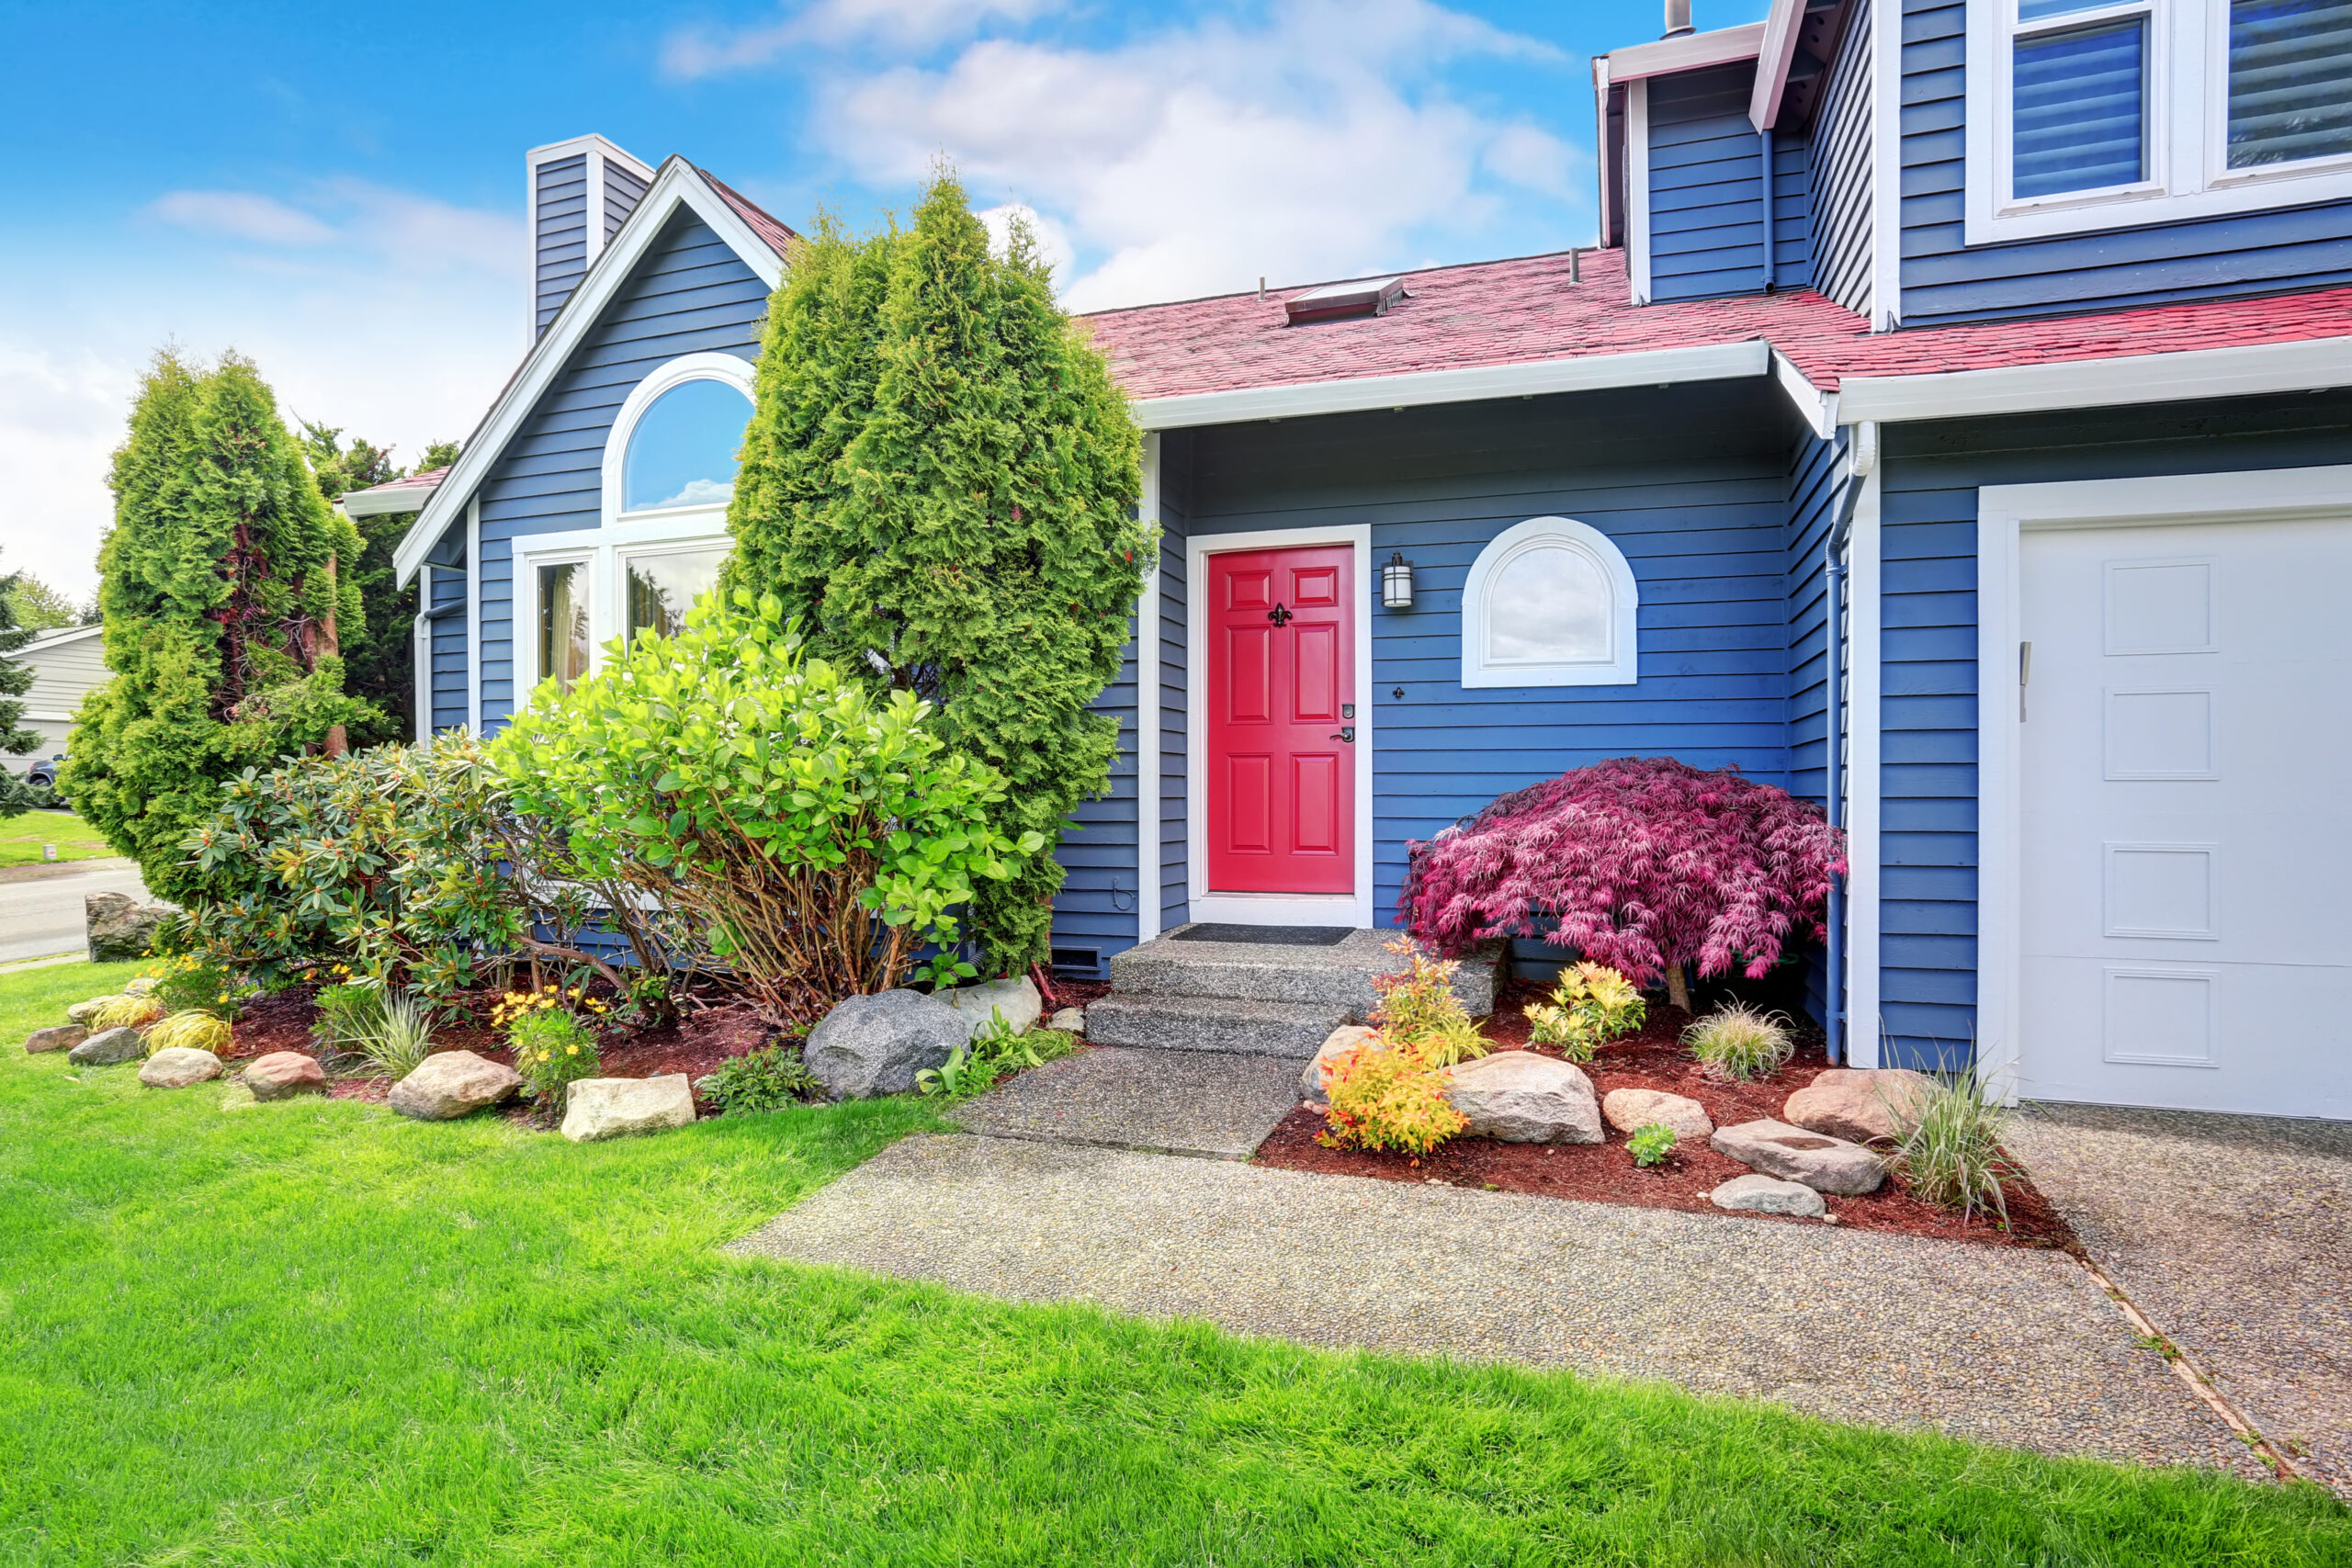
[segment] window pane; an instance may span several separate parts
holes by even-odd
[[[2143,178],[2145,23],[2133,21],[2018,39],[2015,48],[2012,179],[2014,197],[2023,198],[2134,183]]]
[[[684,629],[685,614],[696,597],[715,587],[727,550],[720,548],[640,557],[630,559],[628,570],[628,633],[632,641],[639,631],[649,628],[669,637]]]
[[[695,378],[662,393],[642,412],[631,434],[624,464],[623,511],[723,504],[730,498],[743,434],[752,411],[751,400],[729,382]]]
[[[1487,659],[1497,664],[1545,664],[1606,661],[1611,658],[1614,613],[1612,586],[1601,565],[1583,551],[1564,545],[1544,544],[1518,551],[1504,561],[1487,587]]]
[[[2115,0],[2018,0],[2018,14],[2020,23],[2096,8],[2102,8],[2113,4]]]
[[[574,682],[588,672],[590,640],[586,589],[588,570],[585,562],[539,567],[537,575],[540,613],[538,667],[540,680],[554,680],[561,690],[569,692]]]
[[[2243,168],[2352,152],[2352,0],[2235,0],[2231,8],[2229,74],[2229,167]]]

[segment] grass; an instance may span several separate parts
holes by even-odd
[[[577,1146],[495,1120],[424,1126],[357,1103],[307,1099],[225,1111],[223,1085],[142,1091],[128,1067],[84,1070],[17,1052],[0,1059],[0,1553],[6,1563],[2320,1563],[2352,1558],[2352,1516],[2314,1489],[2046,1459],[1556,1374],[1322,1352],[1066,1308],[1032,1308],[715,1251],[903,1134],[934,1125],[910,1100],[724,1118],[650,1139]],[[0,1037],[11,1041],[133,971],[74,965],[0,976]]]
[[[117,852],[94,829],[71,812],[40,810],[0,820],[0,867],[42,863],[44,844],[55,844],[60,863],[113,856]]]

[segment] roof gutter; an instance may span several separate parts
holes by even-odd
[[[1925,420],[2293,392],[2352,385],[2352,335],[2329,338],[1893,377],[1845,376],[1828,406],[1830,419],[1838,423]]]
[[[434,485],[413,486],[402,490],[378,488],[349,492],[334,504],[348,517],[355,519],[403,513],[423,512],[439,485],[437,480]]]

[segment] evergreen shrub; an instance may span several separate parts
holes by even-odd
[[[1325,1065],[1329,1106],[1326,1130],[1317,1138],[1325,1146],[1400,1152],[1417,1156],[1429,1153],[1467,1127],[1467,1119],[1447,1100],[1445,1074],[1416,1046],[1376,1039],[1338,1055]]]
[[[1456,962],[1435,959],[1408,937],[1386,942],[1385,950],[1407,960],[1406,969],[1374,975],[1371,982],[1378,998],[1370,1021],[1386,1041],[1416,1049],[1431,1066],[1445,1066],[1487,1054],[1490,1048],[1452,987],[1460,965]]]

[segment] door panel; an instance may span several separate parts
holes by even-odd
[[[1354,893],[1355,765],[1352,741],[1341,739],[1355,703],[1353,558],[1351,546],[1215,553],[1207,557],[1209,626],[1206,829],[1208,891],[1342,895]]]
[[[2021,547],[2023,637],[2030,644],[2021,738],[2021,1092],[2050,1099],[2300,1115],[2352,1115],[2352,924],[2343,889],[2352,883],[2352,820],[2336,798],[2352,761],[2352,619],[2342,608],[2352,581],[2352,524],[2326,520],[2029,532]]]

